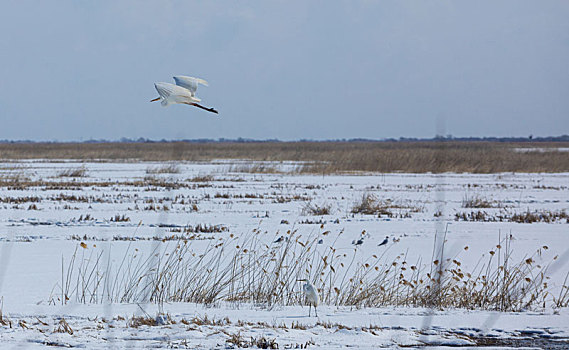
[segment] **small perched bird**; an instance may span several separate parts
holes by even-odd
[[[364,243],[364,239],[362,238],[361,238],[357,240],[353,240],[352,243],[354,245],[359,246],[357,245],[362,245]]]
[[[316,289],[309,280],[305,279],[301,279],[296,281],[306,282],[303,286],[303,291],[309,305],[309,318],[310,316],[311,306],[314,306],[316,315],[316,317],[318,317],[317,312],[317,307],[319,304],[319,296]]]
[[[316,243],[320,244],[323,244],[323,239],[319,239],[320,240]]]
[[[274,241],[274,243],[279,243],[283,241],[284,240],[284,236],[280,236],[277,240]]]
[[[379,244],[378,245],[378,246],[382,246],[387,244],[388,242],[389,236],[385,236],[387,237]]]

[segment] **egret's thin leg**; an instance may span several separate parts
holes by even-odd
[[[318,317],[317,312],[317,308],[315,304],[315,311],[316,317]]]
[[[311,311],[310,313],[311,309],[311,304],[309,304],[309,318],[311,315]]]
[[[203,109],[209,112],[211,112],[217,114],[218,114],[218,111],[213,108],[208,108],[200,105],[196,103],[187,103],[187,104],[198,107],[199,108]]]
[[[150,100],[150,102],[154,102],[160,100],[160,97],[156,98],[152,100]]]

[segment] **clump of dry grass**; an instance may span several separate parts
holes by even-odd
[[[413,284],[418,287],[426,281],[427,285],[423,288],[414,288],[417,293],[412,298],[418,297],[427,305],[434,306],[440,308],[453,307],[505,311],[519,311],[536,307],[545,307],[546,301],[550,295],[546,275],[549,264],[541,265],[537,260],[548,248],[547,246],[539,247],[534,254],[517,262],[512,261],[512,255],[511,239],[507,236],[503,239],[499,239],[499,243],[489,251],[485,263],[482,257],[476,268],[470,272],[462,270],[461,263],[457,258],[444,258],[444,244],[432,263],[429,272],[425,274],[426,280],[422,277],[417,278],[404,282]],[[557,259],[556,255],[553,260]]]
[[[306,219],[299,222],[298,222],[299,224],[316,225],[322,225],[326,223],[326,222],[321,219],[316,220]]]
[[[146,173],[149,174],[177,174],[181,173],[181,169],[179,165],[175,164],[171,163],[173,164],[160,165],[162,166],[149,167],[146,169]]]
[[[142,326],[154,327],[155,326],[162,326],[170,324],[174,324],[176,323],[169,314],[159,313],[154,317],[152,317],[147,314],[143,316],[132,316],[127,322],[127,327],[132,328],[138,328]]]
[[[18,169],[14,171],[10,171],[6,173],[0,173],[0,187],[6,187],[9,189],[21,189],[24,184],[31,181],[31,179],[26,173],[24,169]]]
[[[14,179],[10,177],[0,176],[0,188],[4,187],[10,190],[23,190],[33,188],[41,188],[44,190],[81,190],[85,188],[97,187],[102,188],[116,186],[122,186],[141,187],[145,188],[149,191],[157,191],[163,189],[172,189],[189,188],[191,189],[198,188],[202,185],[194,183],[181,181],[174,179],[169,179],[152,176],[147,176],[143,179],[139,180],[115,181],[96,181],[80,180],[74,179],[69,181],[45,179],[32,180],[28,178],[22,178]]]
[[[500,203],[494,201],[490,201],[480,196],[476,195],[475,195],[471,197],[467,195],[466,194],[463,198],[462,203],[462,207],[465,208],[499,208],[501,207]]]
[[[73,335],[74,333],[73,329],[71,327],[65,319],[65,318],[62,317],[54,330],[55,333],[69,333],[67,334]]]
[[[79,218],[77,220],[80,222],[88,221],[92,221],[96,219],[89,214],[86,214],[84,217],[82,213]]]
[[[314,204],[309,202],[310,203],[306,203],[306,204],[302,210],[302,215],[310,215],[317,216],[330,215],[331,211],[331,205],[325,203],[321,205]]]
[[[257,162],[249,164],[243,164],[233,165],[229,167],[228,172],[233,173],[248,173],[269,174],[279,174],[284,172],[271,164],[257,163]]]
[[[20,204],[27,203],[37,203],[41,202],[41,197],[36,196],[16,197],[12,197],[6,196],[8,197],[0,197],[0,203]]]
[[[122,216],[118,214],[117,214],[113,217],[111,217],[110,221],[113,222],[129,222],[131,221],[130,218],[123,214]]]
[[[360,201],[354,204],[351,211],[353,214],[376,215],[384,215],[391,216],[392,214],[388,209],[387,211],[388,205],[378,200],[376,196],[372,194],[367,193],[362,195],[362,197]]]
[[[384,216],[391,218],[393,217],[406,218],[412,217],[412,213],[421,212],[424,208],[414,207],[414,206],[397,203],[389,199],[378,199],[375,195],[368,193],[364,193],[360,201],[356,202],[352,208],[351,212],[352,214],[375,215],[379,217]]]
[[[231,322],[228,317],[227,317],[220,319],[210,319],[207,315],[207,314],[202,317],[198,315],[194,316],[190,321],[183,319],[182,318],[181,323],[188,325],[192,324],[200,326],[204,325],[211,326],[226,326],[231,324]]]
[[[560,308],[565,307],[569,307],[569,286],[567,282],[568,282],[569,276],[569,271],[566,275],[562,286],[557,297],[553,296],[553,300],[555,307]]]
[[[187,181],[192,182],[198,182],[202,183],[205,182],[209,182],[214,181],[214,179],[213,175],[199,175],[191,178],[187,179]]]
[[[12,321],[3,315],[3,298],[4,297],[0,298],[0,325],[7,326],[9,326],[11,329],[12,327]]]
[[[251,337],[250,340],[246,339],[242,336],[240,332],[232,334],[228,334],[228,338],[225,343],[228,343],[239,348],[248,348],[271,349],[278,349],[279,347],[278,342],[277,344],[276,339],[266,338],[263,335],[258,338]]]
[[[228,231],[229,229],[227,226],[219,224],[218,225],[204,224],[200,224],[192,225],[188,225],[184,227],[173,227],[168,230],[171,232],[196,233],[220,233]],[[158,227],[166,227],[164,225]]]
[[[70,177],[74,178],[85,177],[87,176],[87,170],[85,166],[83,164],[83,166],[75,168],[71,168],[60,171],[57,175],[59,177]]]
[[[569,223],[569,215],[563,210],[559,211],[545,210],[530,211],[529,208],[526,212],[520,213],[513,213],[506,211],[502,211],[492,214],[485,211],[459,212],[455,213],[455,221],[468,221],[491,222],[504,222],[527,223],[543,222],[547,223],[562,222]]]
[[[534,211],[532,212],[528,209],[526,212],[512,215],[510,220],[514,222],[523,223],[544,222],[548,223],[565,220],[566,223],[569,223],[569,216],[564,210],[558,211],[546,210]]]

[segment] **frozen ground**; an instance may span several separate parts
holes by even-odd
[[[565,348],[569,332],[569,314],[566,309],[556,310],[549,307],[517,313],[455,310],[434,311],[418,308],[355,308],[324,306],[319,307],[319,318],[307,316],[307,309],[300,306],[276,306],[268,310],[259,305],[218,303],[212,307],[190,304],[166,304],[163,309],[171,318],[163,325],[133,327],[129,322],[133,316],[156,316],[156,306],[151,304],[83,304],[53,305],[54,288],[61,280],[62,258],[67,261],[79,244],[84,242],[89,252],[112,251],[111,259],[120,260],[128,246],[145,251],[168,243],[161,240],[176,235],[190,235],[196,249],[204,249],[209,242],[258,232],[263,242],[270,244],[287,231],[297,229],[300,235],[322,235],[322,246],[332,245],[340,251],[355,251],[361,261],[382,252],[386,262],[403,253],[409,261],[431,260],[435,233],[446,231],[447,256],[459,256],[464,268],[474,267],[482,256],[494,248],[501,238],[511,235],[514,261],[529,256],[541,247],[544,264],[559,256],[549,269],[551,290],[561,286],[568,270],[569,225],[562,213],[569,209],[569,174],[386,174],[294,175],[294,163],[251,164],[244,161],[176,164],[177,173],[160,173],[163,163],[89,163],[29,161],[0,163],[0,295],[3,299],[2,312],[6,325],[0,325],[0,342],[7,348],[40,347],[51,345],[94,348],[152,347],[223,348],[232,346],[231,339],[276,341],[280,348],[301,346],[331,348],[350,346],[364,348],[420,346],[510,347]],[[352,208],[368,193],[389,206],[389,215],[351,214]],[[511,218],[526,213],[556,213],[549,222],[519,223]],[[307,204],[321,207],[330,206],[330,214],[318,216],[306,212]],[[465,208],[465,202],[477,199],[487,202],[487,208]],[[198,226],[209,228],[192,234],[184,233],[185,228]],[[83,172],[80,177],[63,176],[66,170]],[[66,333],[60,318],[65,318],[74,334]],[[363,244],[356,247],[351,243],[361,238],[365,229]],[[390,239],[386,246],[377,246],[387,235]],[[478,211],[480,221],[467,221]],[[201,323],[206,315],[216,324]],[[253,168],[267,173],[248,173]]]

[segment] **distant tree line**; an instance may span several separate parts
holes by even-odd
[[[244,138],[230,139],[223,138],[213,139],[201,138],[203,139],[154,140],[140,137],[136,139],[126,138],[122,138],[118,140],[93,139],[84,141],[68,141],[70,142],[48,141],[18,140],[0,140],[2,144],[13,143],[110,143],[114,142],[123,143],[170,143],[174,142],[197,143],[266,143],[289,142],[371,142],[431,142],[452,141],[475,142],[569,142],[569,135],[538,137],[534,137],[530,135],[527,137],[455,137],[451,135],[438,135],[432,138],[414,138],[402,137],[398,138],[374,139],[360,138],[320,140],[302,139],[295,141],[284,141],[277,139],[264,139],[264,140]]]

